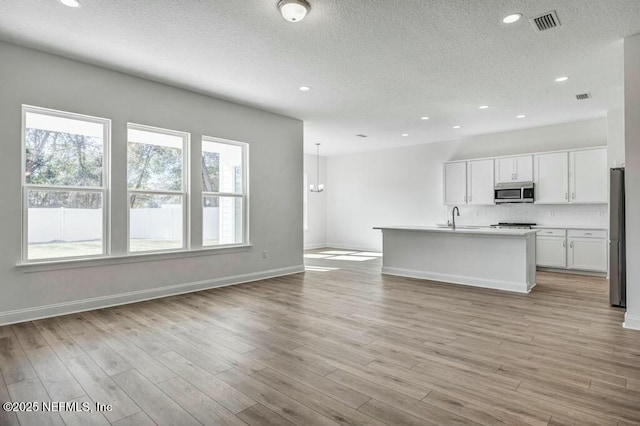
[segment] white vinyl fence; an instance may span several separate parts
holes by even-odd
[[[98,240],[102,238],[102,209],[34,208],[28,210],[28,243],[45,243],[57,241],[65,242]],[[133,209],[130,213],[131,238],[139,239],[181,240],[182,236],[182,207],[167,207],[165,208]],[[203,217],[203,239],[218,241],[220,232],[219,208],[215,207],[204,208]]]

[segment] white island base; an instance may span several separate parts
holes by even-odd
[[[383,263],[382,272],[386,274],[523,293],[529,293],[536,283],[535,230],[488,229],[458,229],[454,231],[449,228],[395,226],[397,227],[375,227],[383,232]]]

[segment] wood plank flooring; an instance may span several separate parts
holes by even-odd
[[[500,425],[617,425],[640,424],[640,332],[622,329],[623,310],[608,306],[606,279],[539,272],[538,285],[529,296],[380,275],[380,258],[360,262],[309,258],[307,273],[135,304],[9,326],[0,327],[0,401],[49,401],[112,404],[111,411],[15,413],[0,411],[0,425],[155,425]]]

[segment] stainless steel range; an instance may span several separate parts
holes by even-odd
[[[496,224],[490,225],[492,228],[503,229],[532,229],[535,225],[536,227],[536,223],[500,223]]]

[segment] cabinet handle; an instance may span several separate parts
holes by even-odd
[[[573,194],[572,192],[572,199],[575,199],[576,197],[575,191]]]
[[[573,240],[570,244],[570,248],[574,248],[574,243]]]
[[[568,200],[568,193],[565,193],[565,200]]]
[[[468,199],[469,202],[473,201],[472,200],[472,196],[469,196]]]
[[[465,204],[467,202],[467,198],[468,198],[465,194],[464,198]]]
[[[566,246],[566,241],[563,241],[563,248],[567,247]]]
[[[584,234],[586,235],[592,235],[592,233],[591,232],[587,232],[587,233]]]

